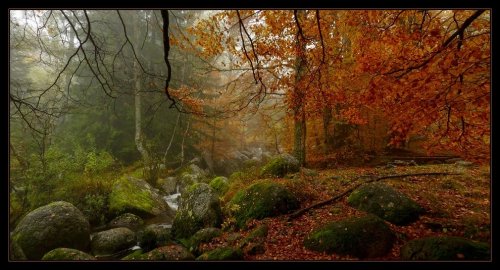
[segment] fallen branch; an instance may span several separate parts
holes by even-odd
[[[288,216],[288,222],[302,215],[306,212],[312,209],[320,207],[336,201],[342,198],[349,193],[350,193],[359,187],[365,184],[379,181],[384,179],[397,178],[412,176],[423,176],[454,175],[461,175],[457,173],[442,173],[437,172],[433,173],[418,173],[410,174],[390,175],[377,177],[358,184],[329,199],[317,203],[305,208],[298,210]],[[358,177],[360,178],[364,176]]]

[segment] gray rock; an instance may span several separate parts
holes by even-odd
[[[172,230],[173,237],[177,239],[189,237],[202,228],[211,227],[219,227],[222,222],[222,215],[218,193],[211,188],[208,184],[202,183],[198,183],[189,187],[181,196],[179,208],[174,219]]]
[[[88,221],[82,213],[74,206],[70,203],[62,201],[58,201],[38,208],[30,212],[19,222],[13,233],[13,239],[22,250],[28,260],[40,260],[44,254],[56,248],[61,247],[73,248],[80,250],[87,250],[90,240],[90,226]]]
[[[161,225],[157,224],[151,224],[138,233],[138,241],[140,246],[146,251],[152,250],[152,249],[169,244],[171,241],[171,229]]]
[[[141,255],[139,259],[142,260],[168,261],[195,260],[195,258],[186,248],[180,245],[172,244],[174,245],[170,245],[157,248],[151,251]]]
[[[117,217],[110,222],[108,226],[110,228],[126,227],[134,231],[138,230],[144,223],[143,219],[138,216],[131,213],[126,213]]]
[[[78,250],[66,248],[57,248],[45,254],[42,258],[42,260],[61,260],[65,261],[74,260],[95,260],[97,259],[93,256],[84,252]]]
[[[108,256],[127,249],[133,247],[136,243],[136,238],[135,233],[131,230],[127,228],[121,227],[123,228],[116,228],[100,232],[94,235],[91,241],[91,247],[92,253],[96,256]]]
[[[166,194],[172,194],[177,193],[177,191],[178,179],[175,177],[168,177],[166,178],[157,180],[159,181],[157,182],[160,187],[162,192]]]

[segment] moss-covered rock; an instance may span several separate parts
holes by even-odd
[[[218,228],[210,227],[212,228],[205,228],[198,231],[192,236],[192,239],[194,243],[198,244],[211,241],[212,239],[221,235],[222,234],[222,230]]]
[[[144,223],[143,219],[138,216],[131,213],[126,213],[117,217],[111,221],[108,225],[109,228],[113,228],[124,227],[128,228],[134,231],[138,230]]]
[[[191,252],[195,255],[200,255],[199,245],[202,243],[210,242],[213,238],[220,236],[222,234],[222,230],[218,228],[210,227],[212,228],[205,228],[198,231],[190,238],[182,241],[183,245]]]
[[[155,248],[166,245],[172,242],[171,239],[171,229],[161,225],[157,224],[151,224],[146,227],[138,233],[138,241],[140,245],[144,251],[149,251]]]
[[[210,181],[209,186],[221,195],[225,194],[225,193],[229,188],[229,183],[228,178],[227,178],[223,176],[219,176]]]
[[[128,177],[124,177],[116,181],[112,189],[109,200],[109,209],[111,213],[118,215],[129,212],[144,218],[149,218],[160,214],[167,211],[173,212],[163,199],[161,195],[152,188],[145,180]]]
[[[62,201],[58,201],[38,208],[27,214],[18,224],[13,233],[12,239],[19,245],[28,260],[40,260],[44,254],[58,247],[64,247],[85,250],[88,248],[90,240],[90,227],[89,223],[81,211],[70,203]]]
[[[401,259],[406,260],[491,260],[490,251],[490,246],[486,243],[476,242],[466,239],[458,237],[428,237],[410,241],[401,248]]]
[[[194,233],[203,228],[212,227],[220,227],[222,220],[222,213],[218,194],[207,184],[202,183],[198,183],[189,187],[181,196],[179,208],[175,216],[172,227],[172,234],[175,239],[187,238],[191,237]]]
[[[267,224],[262,224],[256,228],[251,231],[240,243],[239,247],[243,250],[244,253],[250,255],[261,254],[265,252],[265,239],[268,233],[269,228]]]
[[[91,241],[91,247],[92,253],[96,256],[108,256],[132,247],[136,244],[136,237],[134,232],[127,228],[121,227],[123,228],[116,228],[100,232],[94,235]]]
[[[23,251],[22,249],[17,242],[11,239],[10,238],[9,247],[9,258],[12,260],[27,260],[26,256]]]
[[[186,248],[180,245],[173,244],[171,245],[160,247],[139,256],[138,259],[143,260],[158,260],[173,261],[190,260],[194,260],[195,258]]]
[[[304,245],[307,249],[323,252],[350,255],[360,258],[366,258],[384,256],[391,248],[395,239],[395,235],[385,223],[383,220],[373,215],[368,215],[360,218],[351,218],[344,220],[330,223],[314,231],[305,238]]]
[[[45,254],[42,258],[42,260],[96,260],[96,258],[91,255],[81,251],[75,249],[63,248],[57,248]]]
[[[143,251],[142,249],[138,249],[134,251],[126,256],[120,259],[123,260],[142,260]]]
[[[294,157],[288,154],[283,154],[274,158],[265,165],[261,170],[261,176],[269,176],[284,177],[286,174],[291,173],[298,172],[300,168],[300,164],[298,160]]]
[[[268,180],[253,184],[247,188],[236,193],[230,202],[230,204],[239,206],[234,215],[238,227],[243,228],[248,220],[253,219],[261,219],[286,213],[299,207],[299,203],[292,193],[282,185]]]
[[[223,248],[218,248],[204,253],[195,259],[198,260],[203,260],[201,261],[209,260],[207,261],[216,260],[242,260],[243,258],[243,253],[240,248],[226,247],[221,247]]]
[[[348,199],[348,204],[360,210],[361,210],[374,214],[385,220],[397,225],[404,225],[415,221],[423,211],[423,208],[404,194],[395,190],[391,187],[381,183],[369,183],[352,192]]]

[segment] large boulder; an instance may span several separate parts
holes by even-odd
[[[351,218],[344,220],[330,223],[314,231],[308,235],[304,241],[304,246],[311,250],[322,252],[350,255],[360,258],[370,258],[382,256],[389,252],[395,239],[395,235],[385,223],[383,220],[373,215],[369,215],[359,218]]]
[[[194,184],[202,182],[206,179],[207,175],[208,175],[206,171],[205,171],[195,164],[189,164],[189,165],[182,169],[179,174],[178,176],[180,180],[178,182],[180,192],[182,193],[186,190],[185,189]]]
[[[131,230],[123,227],[124,228],[116,228],[100,232],[94,235],[91,241],[91,247],[92,253],[96,256],[100,256],[102,257],[111,255],[127,249],[132,247],[136,245],[136,237],[135,233]]]
[[[195,258],[186,248],[180,245],[173,244],[157,248],[140,256],[135,259],[143,260],[168,261],[195,260]]]
[[[385,220],[397,225],[404,225],[415,221],[423,211],[422,207],[402,193],[397,191],[391,187],[381,183],[369,183],[352,192],[348,199],[348,204],[360,210],[361,210],[374,214]]]
[[[111,221],[108,225],[109,228],[114,228],[125,227],[130,229],[134,231],[138,230],[144,223],[143,219],[138,216],[131,213],[126,213],[117,217]]]
[[[139,244],[145,252],[161,246],[171,243],[171,229],[161,225],[157,224],[150,224],[137,234]]]
[[[27,259],[32,260],[40,260],[44,254],[56,248],[61,247],[73,248],[80,250],[87,250],[90,240],[90,226],[88,221],[82,213],[82,212],[70,203],[62,201],[58,201],[38,208],[27,214],[18,224],[13,233],[12,240],[21,248]]]
[[[475,242],[470,240],[458,237],[428,237],[410,241],[401,248],[401,259],[406,260],[427,260],[425,261],[434,260],[490,260],[491,258],[489,245],[486,243]]]
[[[300,163],[296,158],[289,154],[285,153],[277,156],[270,160],[261,170],[261,176],[267,176],[284,177],[286,174],[291,173],[298,172],[300,168]]]
[[[208,261],[229,260],[243,260],[243,254],[242,250],[238,248],[228,247],[222,247],[207,252],[203,254],[196,258],[196,260]]]
[[[213,189],[221,195],[225,194],[225,193],[229,188],[229,182],[228,178],[223,176],[218,176],[220,177],[216,177],[212,180],[211,180],[209,184],[212,189]]]
[[[45,254],[42,258],[42,260],[62,260],[66,261],[71,260],[95,260],[97,259],[93,256],[84,252],[78,250],[66,248],[57,248]]]
[[[297,209],[300,205],[296,197],[282,185],[268,180],[253,184],[245,189],[241,190],[234,195],[230,202],[230,204],[238,206],[234,214],[236,220],[237,226],[241,228],[245,227],[248,220],[255,219],[262,219],[266,217],[276,216],[282,214],[288,213],[292,210]]]
[[[208,184],[202,183],[197,183],[188,188],[181,196],[179,207],[173,222],[172,230],[172,234],[176,239],[187,238],[191,236],[200,229],[208,227],[219,227],[222,222],[222,214],[218,195]]]
[[[166,203],[158,192],[144,180],[130,177],[119,179],[113,186],[109,199],[109,209],[111,213],[118,215],[129,212],[144,218],[150,218],[166,212],[174,212]]]

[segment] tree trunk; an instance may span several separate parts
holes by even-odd
[[[134,89],[135,99],[134,98],[135,106],[135,140],[136,146],[145,164],[149,164],[150,158],[148,152],[144,145],[144,137],[142,131],[142,123],[141,100],[141,74],[141,70],[139,65],[136,59],[133,59],[134,63],[133,65],[134,71],[134,79],[135,85]],[[134,36],[135,44],[139,44],[140,36],[140,18],[137,10],[135,16],[136,20],[134,32]],[[139,56],[141,51],[137,51]]]
[[[304,108],[304,104],[305,98],[304,91],[301,87],[300,83],[306,71],[306,66],[305,51],[306,43],[303,37],[298,32],[296,36],[296,45],[298,49],[295,66],[296,72],[294,92],[293,94],[295,98],[294,119],[294,144],[293,155],[298,159],[301,166],[305,166],[306,156],[306,120]],[[303,10],[297,10],[297,20],[299,24],[302,21],[305,14]]]

